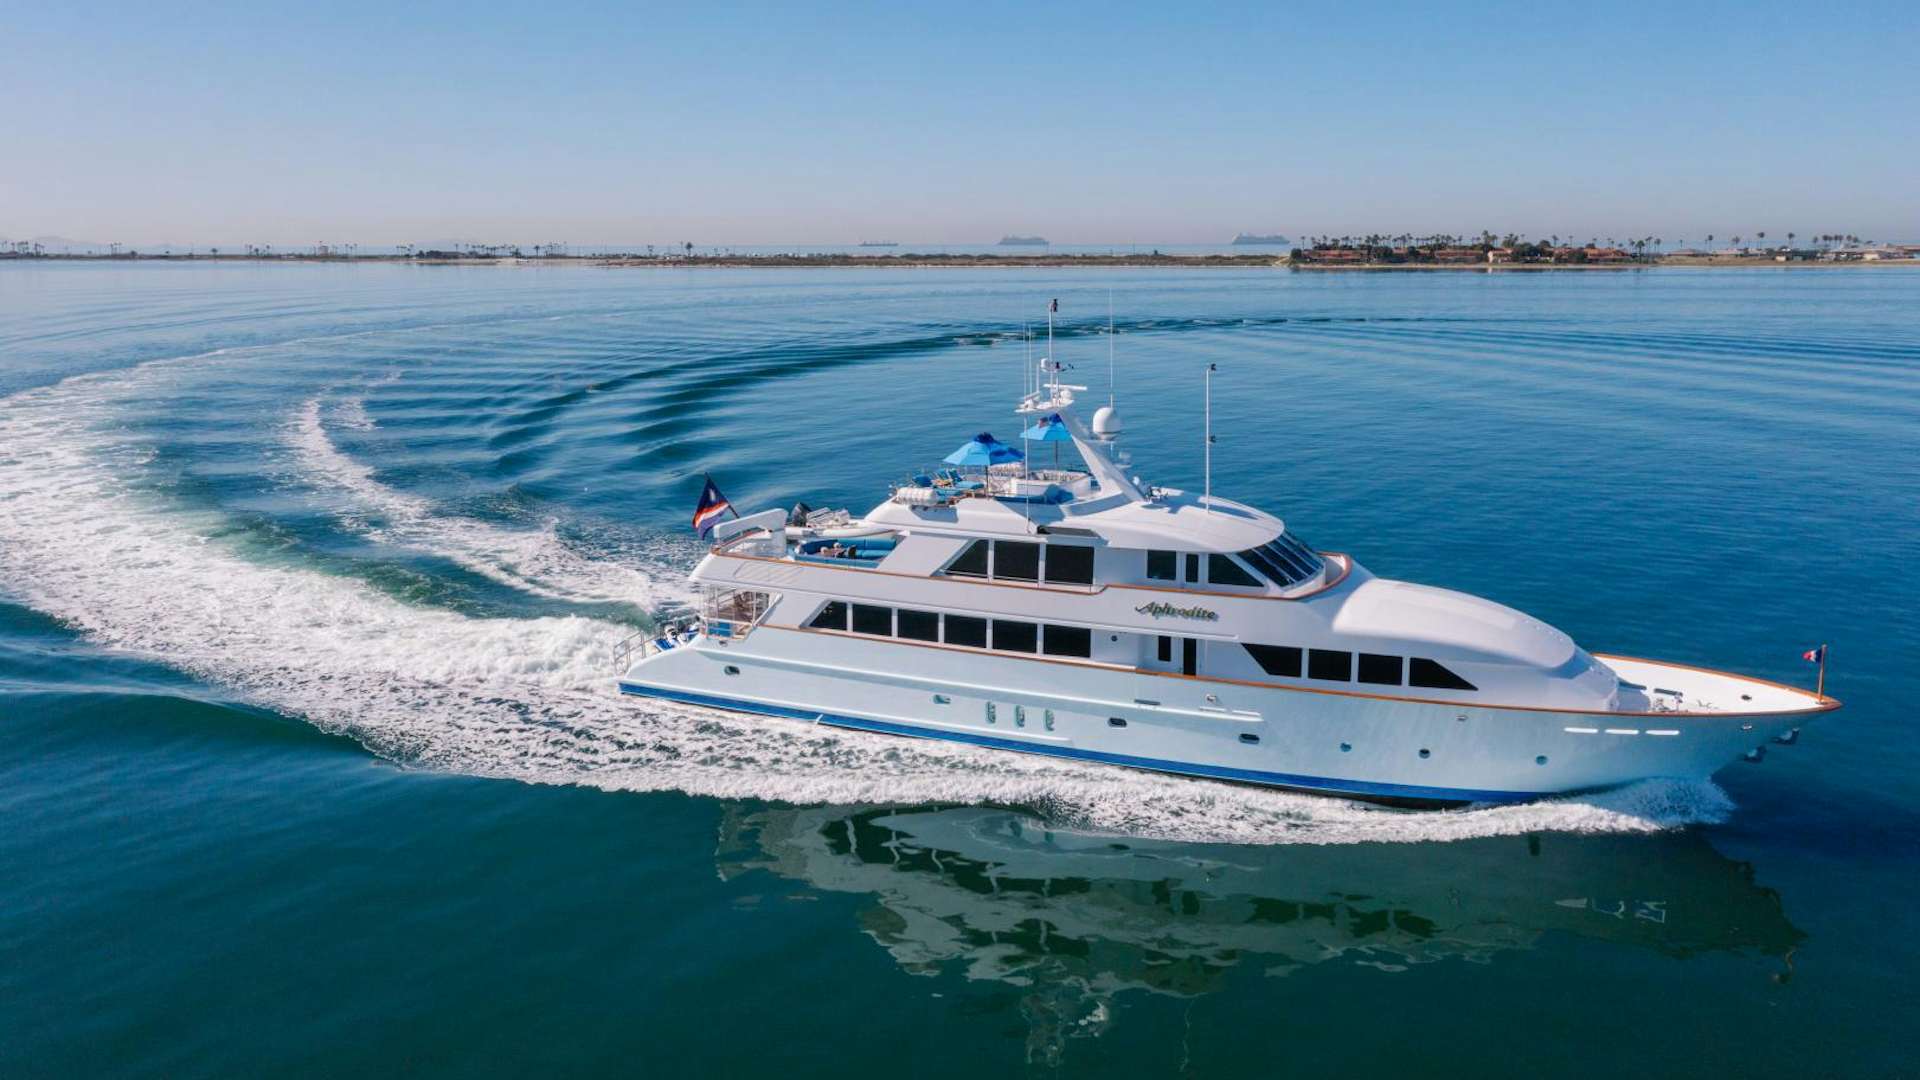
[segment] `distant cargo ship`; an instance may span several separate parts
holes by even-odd
[[[1271,234],[1267,235],[1240,233],[1232,241],[1233,246],[1290,246],[1291,242],[1289,238],[1280,234]]]
[[[858,246],[864,248],[889,248],[899,246],[898,242],[890,241],[860,241]]]
[[[1049,241],[1043,237],[1032,236],[1006,235],[998,242],[999,246],[1049,246]]]

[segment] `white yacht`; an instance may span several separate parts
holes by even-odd
[[[1151,485],[1134,473],[1111,401],[1082,423],[1059,365],[1044,359],[1018,409],[1029,445],[1072,450],[1081,467],[1036,467],[1028,455],[982,434],[947,459],[959,465],[902,481],[866,515],[771,508],[712,526],[712,547],[691,575],[702,593],[696,619],[630,639],[616,652],[622,692],[805,722],[1384,801],[1422,804],[1513,801],[1658,777],[1700,778],[1794,736],[1807,717],[1840,707],[1824,693],[1693,666],[1587,652],[1559,630],[1509,607],[1459,592],[1373,576],[1349,554],[1314,549],[1275,516],[1236,501]]]

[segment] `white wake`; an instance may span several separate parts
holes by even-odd
[[[323,422],[321,398],[306,401],[285,426],[285,435],[304,480],[347,497],[340,519],[378,541],[434,553],[490,580],[549,599],[590,603],[626,602],[651,610],[666,601],[684,599],[687,591],[675,581],[657,588],[655,579],[616,560],[592,557],[569,546],[558,534],[557,523],[549,519],[539,530],[517,530],[439,512],[433,501],[380,483],[373,469],[338,450]],[[353,398],[339,408],[341,426],[364,431],[374,428],[361,399]]]
[[[108,376],[88,376],[0,400],[0,588],[107,645],[193,672],[245,698],[351,737],[397,763],[526,781],[812,803],[997,803],[1029,807],[1076,827],[1176,839],[1259,843],[1445,840],[1540,831],[1650,831],[1723,818],[1731,806],[1712,784],[1649,783],[1597,796],[1489,809],[1409,813],[1326,799],[675,707],[617,697],[609,679],[609,650],[626,628],[587,618],[483,619],[401,603],[363,582],[237,549],[220,514],[174,507],[132,485],[148,450],[115,433],[124,410],[166,389],[140,368]],[[580,583],[577,567],[526,569],[519,551],[484,532],[439,532],[430,515],[315,438],[307,448],[314,468],[379,507],[399,536],[460,552],[508,577]],[[297,416],[295,439],[308,439],[318,405]],[[605,588],[626,587],[624,575],[611,575]]]

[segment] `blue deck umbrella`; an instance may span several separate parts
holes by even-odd
[[[1022,433],[1022,439],[1027,441],[1058,442],[1072,441],[1072,435],[1061,415],[1056,412],[1042,419]]]
[[[1023,460],[1024,456],[1021,451],[1000,442],[989,433],[982,432],[943,459],[947,464],[984,467]]]
[[[1027,441],[1055,443],[1054,452],[1054,466],[1058,468],[1059,458],[1059,443],[1072,441],[1072,434],[1063,418],[1056,412],[1042,419],[1021,434],[1022,439]]]

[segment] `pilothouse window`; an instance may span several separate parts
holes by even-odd
[[[1148,579],[1174,581],[1177,577],[1177,557],[1175,551],[1149,550],[1147,554],[1147,575]]]
[[[1258,548],[1240,552],[1239,556],[1282,587],[1289,587],[1313,576],[1321,571],[1325,563],[1307,547],[1290,534],[1283,534],[1274,540]]]
[[[1210,584],[1246,587],[1260,587],[1262,583],[1237,564],[1231,557],[1221,554],[1215,553],[1208,556],[1208,580]]]

